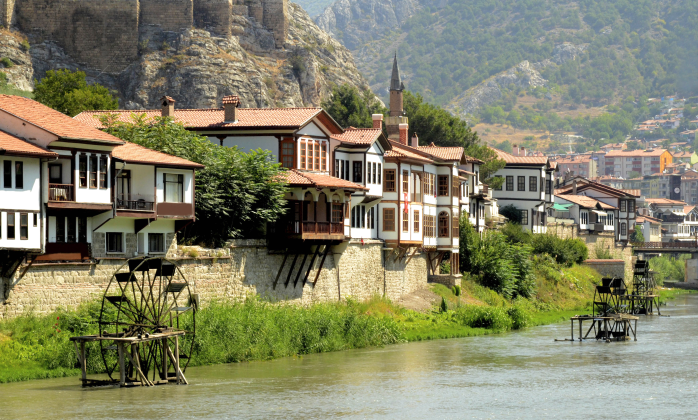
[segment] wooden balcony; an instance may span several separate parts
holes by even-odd
[[[69,202],[75,201],[74,189],[74,185],[70,184],[49,184],[49,201],[53,201],[60,202],[62,201]]]
[[[117,210],[137,211],[148,212],[152,212],[156,209],[154,208],[155,202],[153,196],[139,195],[120,195],[122,196],[117,196],[116,205]]]

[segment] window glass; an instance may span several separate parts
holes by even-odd
[[[97,156],[93,155],[91,155],[89,159],[89,187],[92,188],[97,188],[97,172],[98,168],[97,161]]]
[[[6,188],[12,188],[12,162],[10,161],[4,161],[3,164],[3,187]]]
[[[407,170],[403,170],[402,175],[402,186],[403,184],[402,191],[404,193],[409,193],[409,173]]]
[[[23,240],[27,240],[28,238],[28,214],[26,213],[21,213],[20,216],[20,239]]]
[[[282,167],[286,168],[291,169],[295,167],[294,163],[294,149],[295,143],[292,141],[284,141],[281,145],[282,149],[281,150],[281,159]]]
[[[49,182],[52,183],[56,183],[61,184],[62,182],[62,165],[58,164],[51,164],[53,165],[49,165]]]
[[[7,239],[15,239],[15,213],[7,213]]]
[[[514,189],[513,180],[513,176],[506,176],[506,191],[513,191]]]
[[[112,253],[119,253],[123,252],[123,234],[120,232],[107,232],[106,235],[106,251]]]
[[[448,196],[449,194],[448,178],[449,179],[448,175],[439,175],[438,178],[438,195],[441,196]]]
[[[15,162],[15,188],[18,189],[23,189],[23,162]]]
[[[67,219],[67,242],[70,243],[75,243],[76,241],[76,217],[74,216],[68,216]]]
[[[99,163],[100,163],[99,170],[99,187],[103,189],[107,189],[107,160],[106,156],[100,156]]]
[[[538,182],[537,177],[533,176],[529,176],[529,191],[533,192],[537,192],[537,184]]]
[[[83,187],[87,187],[87,156],[83,154],[81,154],[79,158],[79,186],[85,188]]]
[[[440,238],[449,237],[449,217],[447,213],[442,211],[439,215],[438,220],[438,230],[439,236]]]
[[[386,169],[385,172],[385,183],[384,188],[385,192],[395,192],[396,190],[396,186],[395,177],[396,171],[393,169]]]
[[[383,231],[395,231],[395,209],[383,209]]]
[[[409,232],[409,214],[407,211],[403,211],[403,217],[402,215],[403,220],[403,224],[402,222],[403,228],[403,232]]]
[[[377,180],[377,184],[381,184],[382,182],[381,176],[382,174],[382,166],[379,162],[377,169],[377,175],[378,179]]]
[[[357,183],[361,183],[362,181],[362,170],[363,162],[359,161],[354,161],[353,164],[353,182]]]
[[[518,176],[517,179],[517,191],[525,191],[525,176]]]
[[[414,222],[413,220],[414,228],[414,232],[417,233],[419,232],[420,226],[420,220],[419,215],[420,217],[420,211],[418,210],[414,210]]]
[[[528,225],[528,210],[521,210],[521,225],[526,226]]]
[[[306,163],[307,155],[306,150],[307,148],[307,144],[306,140],[301,140],[300,149],[301,147],[300,156],[300,169],[306,169]]]
[[[59,243],[64,243],[65,241],[65,216],[56,216],[56,242]]]
[[[148,233],[148,247],[149,253],[161,253],[165,252],[164,243],[164,233]]]
[[[183,174],[164,174],[164,190],[165,202],[183,203]]]
[[[320,150],[321,156],[321,171],[325,172],[326,170],[327,172],[327,146],[326,142],[322,142],[321,145],[321,152]]]

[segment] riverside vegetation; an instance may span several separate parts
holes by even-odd
[[[575,243],[548,235],[533,235],[512,224],[503,229],[486,233],[481,241],[465,221],[461,227],[462,242],[473,245],[463,257],[464,264],[469,265],[470,272],[464,274],[461,287],[452,289],[436,284],[429,287],[442,300],[426,313],[406,309],[378,296],[364,303],[348,298],[344,302],[318,304],[307,307],[270,303],[251,297],[243,302],[214,302],[197,313],[197,332],[191,366],[259,360],[431,339],[461,337],[491,334],[562,321],[572,315],[589,312],[594,286],[601,278],[592,268],[576,264],[586,249],[573,251]],[[0,322],[0,382],[4,382],[77,375],[75,349],[69,338],[77,335],[96,334],[100,305],[96,300],[74,309],[62,309],[48,315],[29,314]],[[88,349],[87,370],[96,374],[103,368],[98,348]],[[663,300],[673,292],[664,291]]]

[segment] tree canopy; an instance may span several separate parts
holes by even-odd
[[[113,110],[118,108],[118,100],[114,98],[107,88],[96,83],[88,85],[86,81],[86,74],[81,71],[72,72],[66,69],[50,70],[46,72],[46,76],[40,81],[35,80],[34,98],[39,102],[72,117],[85,110]]]
[[[196,175],[196,222],[181,233],[184,242],[204,244],[208,246],[220,246],[231,238],[247,238],[262,237],[267,223],[275,221],[285,210],[283,196],[287,188],[285,183],[279,179],[281,169],[279,164],[274,162],[270,153],[260,149],[245,153],[235,148],[222,147],[212,143],[206,138],[186,130],[182,124],[174,122],[170,117],[158,117],[147,121],[145,114],[133,114],[131,123],[118,122],[115,115],[107,115],[102,118],[106,131],[126,141],[205,165]]]
[[[340,126],[347,128],[351,126],[358,128],[368,128],[372,127],[372,114],[385,114],[387,111],[383,105],[379,102],[370,90],[366,90],[361,92],[355,86],[345,85],[332,87],[332,93],[329,98],[322,102],[322,108],[330,114]]]

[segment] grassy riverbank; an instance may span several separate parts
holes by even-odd
[[[199,311],[197,318],[197,334],[192,365],[202,365],[270,359],[295,355],[386,345],[402,342],[492,334],[533,326],[560,322],[575,314],[589,313],[594,287],[601,277],[594,271],[585,266],[561,267],[542,266],[536,269],[536,295],[529,299],[520,298],[510,301],[466,276],[463,280],[462,293],[457,297],[450,288],[431,284],[431,291],[440,297],[434,308],[426,313],[408,310],[382,298],[375,298],[367,302],[356,302],[349,298],[346,302],[318,304],[307,308],[288,305],[276,305],[255,299],[240,303],[215,303]],[[99,315],[99,305],[95,302],[70,311],[62,310],[50,315],[35,316],[29,315],[0,322],[0,383],[6,382],[77,375],[74,345],[68,340],[71,336],[97,333],[96,319]],[[101,367],[101,358],[97,349],[88,350],[88,370],[98,372]],[[687,291],[675,289],[661,291],[661,299],[665,301]],[[440,298],[446,302],[447,311],[440,310]]]

